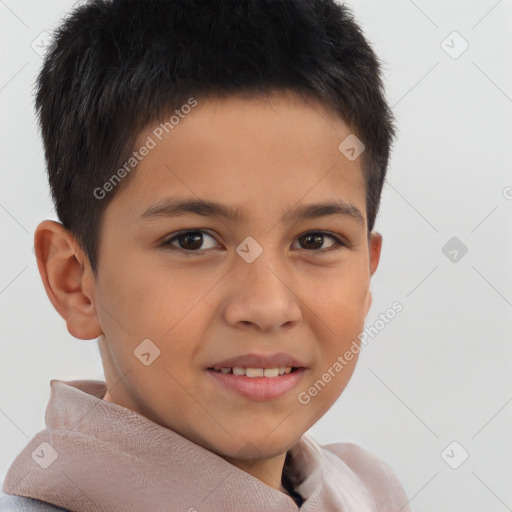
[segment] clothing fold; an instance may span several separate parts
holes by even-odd
[[[2,488],[6,494],[29,497],[44,501],[73,512],[259,512],[263,511],[290,512],[299,510],[291,496],[269,486],[207,449],[127,408],[103,399],[106,392],[106,382],[94,380],[80,380],[66,381],[51,379],[51,395],[45,414],[46,428],[35,435],[9,467]],[[289,451],[288,461],[284,469],[294,489],[305,500],[299,509],[305,512],[409,512],[406,495],[398,480],[387,464],[357,445],[350,443],[337,443],[324,448],[306,432]],[[371,471],[361,471],[360,467],[371,468]]]

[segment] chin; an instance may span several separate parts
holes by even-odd
[[[281,455],[289,450],[300,438],[301,434],[283,436],[277,436],[272,433],[271,436],[259,434],[252,437],[246,435],[242,438],[238,438],[227,444],[217,445],[211,451],[226,459],[248,460],[247,461],[272,458]]]

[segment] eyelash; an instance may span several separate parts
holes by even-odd
[[[195,234],[200,233],[205,234],[214,239],[212,235],[206,231],[201,229],[195,229],[191,230],[187,230],[179,232],[171,237],[166,239],[161,245],[164,249],[173,251],[177,250],[187,254],[203,254],[213,249],[212,248],[200,250],[189,250],[174,246],[171,245],[172,242],[187,234]],[[328,232],[322,231],[309,231],[298,236],[297,239],[305,237],[309,235],[318,235],[331,238],[334,242],[332,246],[326,249],[315,249],[311,250],[303,249],[308,252],[326,253],[335,250],[339,250],[342,248],[349,246],[340,239],[340,238]]]

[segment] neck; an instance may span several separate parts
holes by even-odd
[[[285,453],[268,459],[249,460],[224,457],[230,463],[254,477],[258,479],[267,485],[288,495],[290,494],[283,485],[282,482],[282,476],[286,455],[286,451]]]

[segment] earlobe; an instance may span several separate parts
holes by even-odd
[[[34,251],[36,255],[38,269],[46,292],[54,307],[66,322],[68,330],[72,336],[81,339],[90,339],[97,338],[102,331],[97,318],[95,305],[93,300],[92,271],[82,250],[71,233],[60,223],[46,219],[37,226],[34,236]]]

